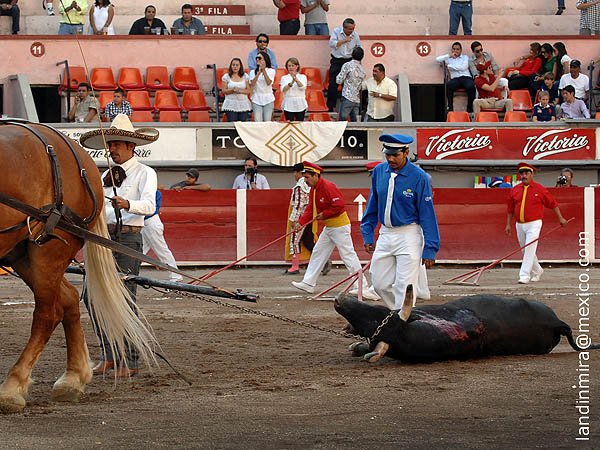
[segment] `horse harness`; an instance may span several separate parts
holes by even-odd
[[[87,229],[89,224],[97,217],[98,201],[92,188],[86,171],[76,150],[71,142],[64,134],[52,127],[44,124],[36,124],[49,129],[57,135],[61,137],[71,151],[76,161],[81,179],[93,202],[93,208],[89,216],[82,218],[67,205],[63,203],[63,183],[60,165],[57,155],[53,147],[40,132],[31,126],[32,122],[16,119],[0,119],[0,125],[15,125],[25,129],[41,141],[50,160],[54,191],[55,203],[43,206],[37,211],[42,214],[30,215],[22,222],[13,226],[0,230],[0,234],[16,231],[28,225],[30,232],[30,240],[38,245],[42,245],[54,238],[64,240],[53,233],[59,221],[63,220],[78,227]],[[0,192],[0,202],[15,209],[15,205],[21,202]],[[33,235],[30,225],[30,216],[44,223],[43,228]]]

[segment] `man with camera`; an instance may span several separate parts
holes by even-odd
[[[556,187],[576,187],[576,186],[572,184],[573,177],[574,173],[572,169],[568,168],[563,168],[565,169],[562,169],[560,174],[557,180],[555,188]]]
[[[232,188],[235,189],[270,189],[268,182],[265,176],[258,173],[258,163],[256,158],[252,157],[247,157],[245,161],[244,173],[237,176],[234,181]]]

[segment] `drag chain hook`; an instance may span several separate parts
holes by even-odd
[[[377,328],[371,337],[366,339],[366,341],[370,346],[373,341],[379,334],[380,332],[387,323],[396,312],[395,310],[391,310],[387,317],[385,318]]]

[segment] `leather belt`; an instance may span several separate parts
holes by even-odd
[[[141,226],[122,225],[121,233],[124,234],[137,233],[141,232],[142,228],[142,226]],[[116,231],[116,225],[114,224],[108,224],[108,229],[109,233],[114,234]]]

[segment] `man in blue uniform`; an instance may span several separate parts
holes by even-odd
[[[383,144],[383,150],[387,162],[379,165],[372,170],[372,187],[367,206],[361,224],[361,229],[366,251],[373,254],[370,272],[374,288],[388,308],[400,311],[400,317],[404,320],[408,319],[412,305],[412,299],[405,304],[406,289],[410,285],[416,286],[421,262],[428,268],[432,266],[440,246],[440,240],[438,227],[433,206],[431,184],[426,173],[408,160],[409,152],[409,144],[414,140],[411,136],[383,134],[379,139]],[[382,223],[377,244],[374,243],[374,232],[378,223]]]

